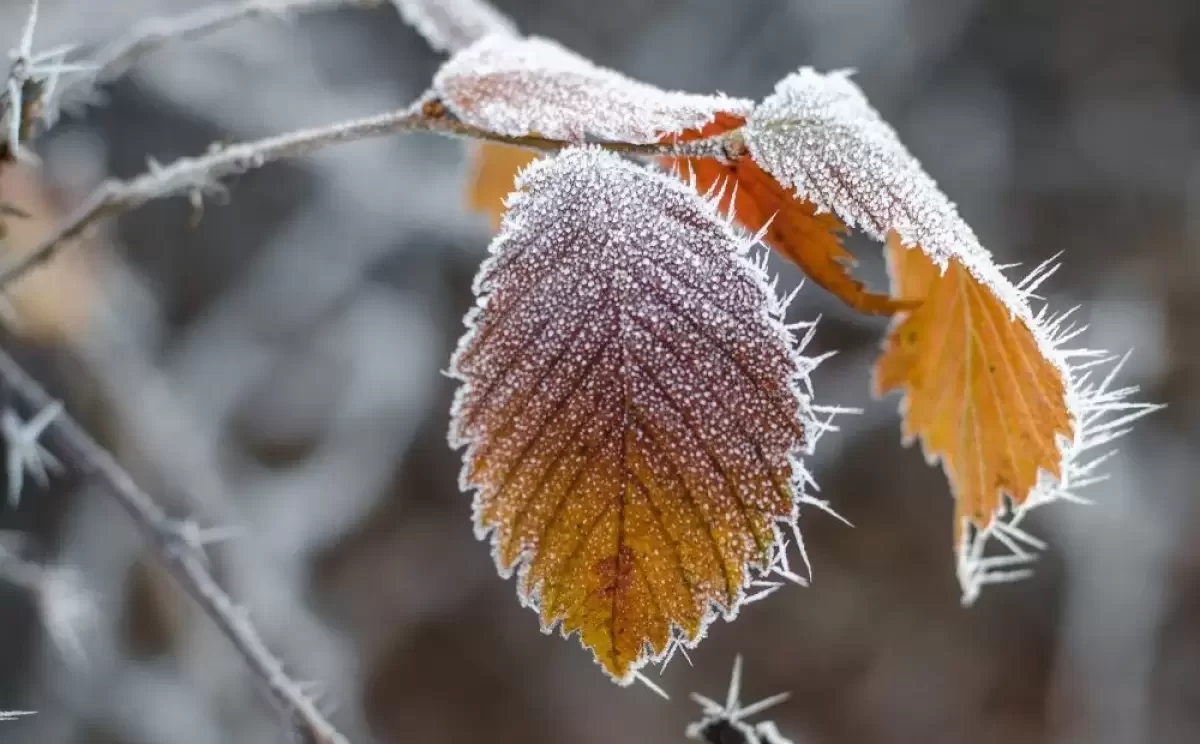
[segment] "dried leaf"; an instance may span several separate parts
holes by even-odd
[[[781,81],[743,127],[745,141],[755,161],[798,197],[881,240],[888,239],[894,298],[918,305],[897,317],[876,371],[876,393],[904,388],[905,440],[921,437],[930,463],[941,459],[957,501],[955,531],[959,578],[967,604],[975,599],[984,584],[1023,577],[1042,543],[1019,528],[1027,511],[1054,500],[1079,500],[1074,491],[1093,480],[1101,458],[1084,463],[1084,453],[1124,433],[1124,426],[1155,407],[1127,401],[1134,389],[1110,390],[1115,370],[1099,384],[1089,382],[1089,370],[1110,359],[1102,352],[1062,348],[1078,331],[1042,311],[1035,315],[1028,302],[1038,284],[1054,270],[1045,264],[1016,286],[1005,276],[956,209],[845,72],[823,75],[807,67]],[[1000,556],[985,552],[992,540],[1004,550]]]
[[[896,293],[924,302],[893,327],[876,367],[876,394],[905,389],[904,436],[909,441],[920,435],[927,455],[942,460],[956,500],[955,544],[960,544],[960,531],[968,523],[982,531],[1002,508],[1001,494],[1021,504],[1036,487],[1039,469],[1061,479],[1061,458],[1057,437],[1073,438],[1073,426],[1067,405],[1064,375],[1045,355],[1025,322],[1013,317],[993,292],[972,276],[957,259],[951,259],[944,275],[922,251],[907,249],[893,238],[887,248]]]
[[[513,21],[484,0],[393,0],[403,20],[418,31],[435,50],[445,52],[458,52],[487,35],[494,33],[518,36],[518,29]]]
[[[800,267],[809,278],[856,310],[877,315],[889,315],[911,305],[885,294],[872,293],[849,273],[856,264],[854,257],[843,247],[840,236],[847,228],[837,217],[827,211],[821,212],[810,202],[797,198],[748,156],[727,162],[702,158],[666,160],[667,165],[676,165],[682,178],[694,182],[697,189],[704,193],[714,188],[722,192],[721,209],[727,213],[732,206],[738,222],[754,233],[765,229],[763,240],[782,255]],[[712,123],[700,129],[686,132],[677,137],[681,142],[715,136],[741,127],[746,120],[728,113],[720,113]]]
[[[760,268],[745,257],[746,246],[716,214],[715,207],[682,183],[593,148],[581,148],[535,163],[522,173],[503,226],[475,283],[479,300],[452,363],[452,373],[464,383],[456,398],[450,443],[468,446],[461,485],[474,490],[477,534],[491,537],[495,562],[504,577],[520,569],[518,596],[538,611],[545,631],[577,632],[607,673],[623,684],[647,661],[661,658],[677,644],[694,645],[718,612],[732,619],[754,574],[772,570],[782,560],[779,525],[794,526],[806,476],[797,458],[809,435],[810,405],[799,386],[812,363],[800,357]]]
[[[435,77],[432,88],[452,113],[470,125],[495,133],[512,136],[535,136],[583,144],[595,138],[608,141],[646,144],[658,142],[662,136],[700,127],[711,121],[719,111],[746,115],[753,104],[746,100],[665,91],[601,67],[552,41],[536,37],[518,38],[500,34],[488,36],[448,60]]]
[[[1129,400],[1137,388],[1112,388],[1120,362],[1098,383],[1090,381],[1093,370],[1116,359],[1101,351],[1062,348],[1084,329],[1064,325],[1069,312],[1052,319],[1045,310],[1033,315],[1026,299],[1058,267],[1047,261],[1015,287],[998,271],[983,282],[953,257],[943,274],[923,251],[905,247],[894,234],[886,246],[894,294],[922,301],[915,310],[896,318],[874,372],[875,395],[903,389],[904,444],[920,437],[929,464],[941,461],[956,501],[954,533],[964,604],[972,603],[986,584],[1023,578],[1043,543],[1020,528],[1028,511],[1054,501],[1081,501],[1077,490],[1104,478],[1096,471],[1112,452],[1093,457],[1091,451],[1126,434],[1128,425],[1159,407]],[[1000,299],[1008,295],[1019,298],[1015,310]],[[994,542],[1002,551],[988,551]]]
[[[470,156],[471,162],[467,196],[467,204],[470,209],[486,214],[491,220],[493,229],[499,229],[506,207],[506,199],[513,190],[516,176],[521,170],[539,157],[536,152],[519,147],[485,142],[472,144]]]

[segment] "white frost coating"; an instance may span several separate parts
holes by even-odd
[[[511,136],[539,135],[546,138],[581,143],[599,140],[644,144],[657,142],[663,136],[706,125],[721,111],[746,117],[753,103],[743,99],[665,91],[602,67],[550,40],[534,37],[520,39],[503,35],[491,35],[451,58],[436,75],[432,86],[453,113],[472,126]]]
[[[950,257],[956,259],[1006,306],[1012,316],[1030,329],[1043,356],[1057,369],[1065,384],[1067,406],[1075,435],[1069,440],[1059,437],[1062,479],[1039,471],[1037,484],[1018,509],[999,508],[985,531],[963,530],[964,544],[956,547],[963,604],[971,604],[986,584],[1023,578],[1042,543],[1019,528],[1029,510],[1056,500],[1082,501],[1075,491],[1096,480],[1096,469],[1106,456],[1085,460],[1091,451],[1123,434],[1127,425],[1157,407],[1129,401],[1136,388],[1112,389],[1118,367],[1097,384],[1088,377],[1097,365],[1114,361],[1103,352],[1064,347],[1083,330],[1063,326],[1065,316],[1051,317],[1044,307],[1035,315],[1028,302],[1037,286],[1055,270],[1049,261],[1016,286],[1007,278],[948,199],[844,71],[822,74],[804,67],[777,84],[775,92],[757,107],[743,131],[751,154],[764,169],[799,196],[880,240],[895,231],[908,249],[919,247],[944,270]],[[939,460],[926,451],[926,460],[932,465]],[[907,398],[901,402],[901,414],[906,412]]]
[[[845,70],[822,75],[811,68],[804,68],[777,83],[774,93],[757,106],[742,133],[755,161],[786,187],[793,187],[798,196],[815,204],[822,211],[832,211],[848,224],[882,241],[890,230],[897,232],[907,246],[919,245],[942,268],[949,257],[958,257],[971,270],[984,265],[994,268],[991,257],[945,195],[899,140],[894,130],[883,120]]]
[[[519,571],[522,602],[538,610],[546,589],[541,582],[522,590],[534,559],[570,568],[629,553],[638,568],[622,608],[614,601],[612,615],[660,618],[639,584],[653,585],[656,597],[684,597],[701,623],[695,639],[663,620],[671,641],[653,658],[642,645],[624,684],[634,681],[638,667],[699,643],[707,626],[720,615],[732,620],[742,605],[771,586],[769,575],[800,581],[787,567],[782,528],[798,536],[799,504],[825,505],[804,493],[813,481],[799,460],[831,426],[827,417],[836,411],[810,405],[808,375],[817,361],[799,355],[812,330],[798,341],[783,322],[785,305],[771,292],[767,275],[748,254],[752,244],[717,213],[717,195],[699,196],[689,185],[590,146],[536,162],[522,171],[502,226],[474,283],[478,301],[466,319],[467,329],[451,362],[451,375],[463,382],[455,398],[449,440],[455,448],[467,446],[460,486],[474,493],[476,535],[490,541],[502,577]],[[770,517],[760,536],[771,540],[767,556],[756,565],[749,535],[743,542],[714,526],[753,512]],[[663,514],[694,513],[696,521],[670,517],[674,529],[644,523],[632,537],[625,532],[650,498],[650,484],[657,484]],[[681,573],[656,557],[673,553],[689,572]],[[748,567],[735,576],[721,557],[735,556]],[[556,484],[569,484],[570,500],[555,495]],[[555,617],[543,630],[559,627]]]
[[[489,34],[494,33],[518,36],[518,31],[515,22],[484,0],[393,0],[403,20],[418,31],[436,51],[455,53]]]

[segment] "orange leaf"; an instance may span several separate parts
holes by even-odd
[[[1128,425],[1156,408],[1127,400],[1136,389],[1111,386],[1119,364],[1098,384],[1090,379],[1092,369],[1113,360],[1097,350],[1063,348],[1079,329],[1062,327],[1065,316],[1051,317],[1044,307],[1035,314],[1028,303],[1038,284],[1055,270],[1047,262],[1015,286],[1004,274],[954,206],[844,70],[825,74],[806,66],[778,82],[738,133],[756,164],[798,198],[835,213],[844,224],[888,244],[894,298],[909,305],[909,311],[897,317],[876,372],[876,392],[904,388],[905,440],[921,437],[931,463],[941,459],[957,500],[956,548],[964,603],[973,602],[985,584],[1020,578],[1043,544],[1019,527],[1028,510],[1052,501],[1078,499],[1075,490],[1097,479],[1096,469],[1105,456],[1088,461],[1083,455],[1126,433]],[[987,551],[996,542],[1000,554]]]
[[[889,315],[912,305],[883,294],[872,293],[849,273],[856,264],[854,257],[843,247],[840,236],[847,232],[845,225],[831,212],[818,213],[814,204],[797,198],[748,156],[727,163],[712,159],[683,159],[676,161],[683,179],[695,178],[697,189],[702,192],[725,186],[720,208],[728,213],[735,194],[738,200],[735,209],[736,219],[750,231],[757,232],[769,223],[764,239],[767,244],[801,268],[809,278],[856,310],[874,315]],[[741,127],[746,120],[739,116],[721,112],[712,123],[700,129],[685,132],[677,138],[682,141],[714,136]],[[675,137],[666,137],[665,142],[674,141]]]
[[[886,247],[895,295],[923,302],[893,326],[875,370],[876,395],[899,389],[905,390],[904,439],[922,438],[927,457],[941,459],[956,500],[955,545],[961,545],[961,530],[969,523],[979,530],[988,528],[1001,508],[1004,495],[1020,506],[1035,489],[1040,469],[1061,480],[1062,454],[1055,437],[1075,438],[1062,373],[1046,356],[1026,323],[1012,314],[992,290],[971,275],[958,259],[951,259],[944,275],[922,250],[906,248],[893,234]]]
[[[779,522],[794,529],[802,472],[797,463],[810,413],[797,381],[807,371],[782,324],[781,313],[761,271],[744,255],[741,241],[709,205],[684,184],[591,147],[538,161],[523,172],[508,215],[475,284],[480,299],[450,368],[463,383],[456,399],[450,441],[468,446],[461,483],[475,491],[474,513],[478,535],[491,535],[494,559],[505,577],[520,567],[519,596],[539,611],[544,629],[576,633],[609,675],[626,684],[640,666],[669,652],[675,643],[695,644],[718,611],[732,619],[754,574],[772,570],[780,559]]]
[[[499,228],[506,209],[505,200],[513,190],[515,179],[520,170],[539,157],[536,152],[518,147],[486,142],[473,144],[471,148],[471,168],[467,196],[467,205],[472,210],[486,214],[490,219],[494,230]]]

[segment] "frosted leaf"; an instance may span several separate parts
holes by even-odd
[[[746,256],[747,245],[715,211],[715,205],[679,181],[593,148],[573,148],[529,166],[520,176],[502,227],[474,284],[478,299],[450,369],[464,383],[456,396],[450,435],[453,447],[468,446],[461,486],[473,490],[477,535],[491,538],[495,562],[504,577],[519,569],[518,596],[539,612],[545,631],[580,632],[581,640],[614,679],[627,684],[644,662],[662,659],[678,643],[693,646],[719,612],[732,619],[753,580],[780,565],[780,526],[795,528],[806,475],[798,459],[808,434],[821,428],[802,389],[813,361],[801,357],[760,268]]]
[[[986,584],[1023,577],[1041,544],[1019,526],[1030,509],[1055,501],[1079,501],[1078,489],[1094,480],[1099,462],[1089,454],[1156,407],[1129,400],[1135,390],[1114,388],[1111,375],[1097,385],[1090,376],[1102,352],[1065,348],[1078,331],[1042,310],[1035,314],[1030,305],[1033,290],[1053,269],[1045,264],[1017,286],[1007,278],[954,207],[844,71],[824,74],[806,67],[784,79],[754,112],[743,131],[751,156],[786,188],[879,240],[899,236],[888,256],[895,288],[897,266],[918,263],[901,259],[917,248],[933,262],[930,274],[908,298],[926,300],[921,307],[895,317],[883,366],[876,367],[877,392],[903,386],[907,442],[920,433],[930,463],[942,460],[951,484],[964,480],[944,458],[949,437],[936,435],[968,421],[980,422],[979,411],[999,404],[1001,388],[1027,394],[1040,407],[1006,406],[997,426],[968,428],[957,450],[1001,454],[996,462],[973,460],[955,462],[964,475],[1010,472],[1015,461],[1028,461],[1030,431],[1049,440],[1050,461],[1016,481],[1008,473],[995,483],[987,479],[975,493],[990,489],[988,514],[965,516],[966,525],[956,525],[958,568],[964,603],[973,602]],[[1069,424],[1047,429],[1043,421],[1052,406],[1062,406]],[[950,354],[943,326],[956,323],[961,344]],[[930,336],[919,331],[935,325],[937,348],[920,346]],[[1043,369],[1056,384],[1033,383]],[[1033,396],[1056,388],[1057,393],[1044,400]],[[968,274],[946,271],[960,265]]]
[[[403,20],[418,31],[435,50],[443,52],[459,52],[483,37],[493,33],[517,36],[518,32],[515,22],[484,0],[393,0]]]
[[[748,115],[752,103],[722,95],[710,96],[665,91],[600,66],[550,40],[534,37],[520,39],[492,34],[450,59],[435,76],[433,88],[456,117],[478,128],[510,136],[538,135],[544,138],[584,143],[592,139],[642,144],[658,142],[663,136],[706,125],[720,112]]]
[[[950,201],[900,141],[893,128],[881,118],[846,71],[823,74],[806,67],[778,82],[774,92],[755,109],[743,132],[753,158],[783,185],[794,189],[797,196],[839,216],[849,227],[857,227],[882,242],[890,231],[896,232],[907,246],[919,246],[942,267],[951,256],[960,258],[972,271],[982,263],[991,264],[991,258]]]

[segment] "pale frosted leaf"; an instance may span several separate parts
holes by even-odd
[[[883,241],[891,235],[888,251],[894,297],[918,305],[897,317],[875,372],[876,393],[904,390],[905,441],[921,438],[929,462],[942,462],[957,502],[954,530],[964,601],[974,601],[983,585],[1016,577],[1013,567],[1032,561],[1036,541],[1019,529],[1029,509],[1051,501],[1076,499],[1075,490],[1092,475],[1093,465],[1084,457],[1100,434],[1111,429],[1110,417],[1131,420],[1154,409],[1128,400],[1131,390],[1111,390],[1111,377],[1097,387],[1071,360],[1081,357],[1094,362],[1095,353],[1063,349],[1074,333],[1044,312],[1034,314],[1028,301],[1044,267],[1020,289],[1006,277],[955,208],[845,72],[822,74],[807,67],[777,83],[774,93],[757,108],[742,131],[754,160],[798,197]],[[1007,554],[992,557],[986,547],[996,541]]]
[[[959,257],[970,269],[992,262],[969,226],[961,219],[955,208],[871,105],[846,72],[819,73],[807,67],[779,81],[774,92],[757,107],[743,131],[754,160],[786,187],[793,188],[797,196],[839,216],[848,226],[859,228],[882,242],[889,232],[896,232],[908,247],[919,245],[942,267],[950,257]]]
[[[457,117],[478,128],[510,136],[533,135],[584,144],[589,138],[641,144],[657,142],[662,136],[706,125],[721,111],[743,116],[750,111],[751,102],[719,95],[709,96],[666,91],[598,66],[553,41],[536,37],[519,38],[492,34],[447,61],[435,77],[433,89]]]
[[[465,383],[458,391],[450,433],[453,446],[468,445],[461,485],[474,491],[477,534],[491,537],[495,561],[504,576],[520,566],[519,595],[540,612],[544,628],[576,632],[608,673],[624,684],[650,658],[663,658],[676,642],[693,645],[719,610],[732,618],[754,577],[779,565],[779,523],[794,527],[805,475],[798,460],[812,414],[801,388],[812,362],[801,358],[760,268],[746,257],[746,245],[707,202],[683,183],[593,148],[579,148],[535,163],[523,172],[500,231],[474,285],[479,298],[452,364],[452,373]]]
[[[662,163],[703,193],[713,190],[724,194],[719,206],[750,232],[760,234],[763,241],[800,268],[814,283],[838,297],[851,307],[862,312],[889,315],[905,306],[888,295],[871,292],[851,274],[856,258],[842,245],[841,236],[847,229],[837,217],[796,196],[791,189],[782,185],[749,156],[725,160],[710,158],[662,158]],[[666,141],[687,141],[722,135],[741,128],[745,122],[743,118],[720,112],[712,123],[700,129],[689,130]]]
[[[518,32],[515,22],[484,0],[393,0],[402,18],[419,32],[435,50],[446,52],[457,52],[466,48],[478,40],[492,33],[516,36]]]

